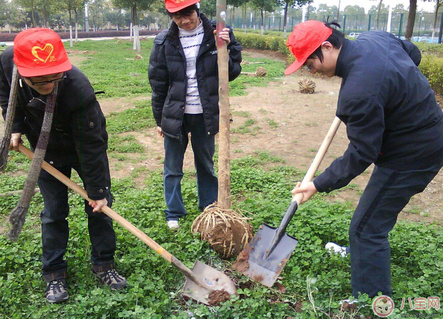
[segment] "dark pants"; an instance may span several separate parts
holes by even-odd
[[[366,293],[371,297],[376,296],[379,291],[385,295],[392,295],[390,267],[390,247],[388,239],[388,235],[396,223],[398,215],[413,195],[422,192],[438,172],[442,165],[438,164],[424,170],[399,171],[376,166],[366,187],[352,218],[349,232],[351,259],[351,283],[354,297],[358,297],[358,293]]]
[[[44,200],[44,208],[41,213],[42,231],[42,242],[43,252],[42,256],[43,268],[43,276],[46,281],[65,278],[66,277],[67,263],[64,258],[68,241],[69,233],[68,223],[66,219],[69,211],[67,187],[48,173],[42,169],[38,182],[39,187]],[[88,226],[89,234],[92,245],[92,254],[91,259],[92,263],[95,267],[102,266],[109,269],[114,263],[114,254],[116,247],[116,239],[111,218],[103,213],[93,213],[91,208],[85,200],[85,210],[88,215]],[[71,166],[66,167],[56,168],[68,177],[71,177]],[[112,197],[109,190],[107,198],[109,208],[112,204]],[[81,175],[79,166],[73,166],[74,169]]]
[[[165,135],[164,140],[165,155],[164,166],[164,191],[167,208],[165,214],[167,220],[177,220],[188,213],[184,207],[181,190],[181,182],[183,175],[183,162],[184,156],[188,143],[188,133],[191,133],[191,140],[194,156],[194,160],[197,176],[197,182],[199,205],[200,210],[216,201],[218,194],[218,181],[214,171],[214,166],[213,157],[215,149],[215,141],[213,135],[208,135],[205,129],[203,114],[199,114],[195,115],[185,114],[180,139],[171,138]]]

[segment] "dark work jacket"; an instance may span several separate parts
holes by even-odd
[[[152,107],[155,120],[157,124],[167,136],[174,138],[180,137],[185,108],[187,87],[186,68],[186,59],[180,42],[178,26],[172,21],[170,28],[160,33],[154,40],[154,46],[151,53],[148,71],[152,92]],[[213,33],[215,26],[204,15],[200,14],[204,30],[204,35],[196,61],[196,71],[199,93],[202,105],[206,133],[213,136],[219,132],[219,108],[218,104],[219,98],[218,93],[219,89],[217,55],[217,49]],[[228,46],[229,54],[229,81],[234,79],[241,73],[241,46],[236,40],[231,30],[230,35],[230,42]]]
[[[106,198],[110,183],[108,163],[106,152],[108,138],[105,119],[92,87],[86,76],[77,68],[73,66],[71,70],[66,72],[66,79],[58,83],[58,91],[49,141],[46,153],[45,160],[55,167],[74,165],[80,164],[82,176],[89,198],[96,200]],[[20,133],[25,134],[33,149],[35,149],[43,122],[45,103],[38,100],[46,101],[47,96],[41,95],[27,86],[24,80],[20,79],[18,89],[18,100],[13,127],[13,133]],[[13,65],[13,48],[9,47],[0,55],[0,101],[4,119],[6,115],[9,97]]]
[[[443,113],[427,80],[421,73],[417,66],[420,60],[419,51],[410,43],[403,42],[387,32],[372,31],[361,34],[355,41],[345,40],[338,57],[336,68],[336,75],[342,78],[336,115],[345,123],[348,137],[350,142],[343,156],[337,159],[320,175],[313,182],[318,191],[326,192],[343,187],[373,163],[378,166],[398,170],[424,169],[440,161],[443,151]]]

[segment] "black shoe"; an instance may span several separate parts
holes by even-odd
[[[46,294],[46,298],[48,302],[53,303],[60,303],[65,301],[69,299],[69,295],[66,288],[66,283],[63,279],[59,279],[57,280],[53,280],[47,283]]]
[[[127,284],[126,283],[126,278],[118,274],[117,270],[113,268],[102,272],[96,272],[93,268],[93,272],[95,276],[99,278],[102,282],[104,284],[108,286],[113,290],[119,290],[125,288]]]

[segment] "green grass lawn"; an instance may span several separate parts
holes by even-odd
[[[238,287],[238,295],[217,307],[208,307],[183,298],[181,294],[185,277],[161,257],[120,226],[115,226],[117,237],[116,266],[128,280],[128,288],[118,292],[112,292],[100,284],[90,271],[90,245],[82,199],[74,193],[70,194],[70,238],[67,255],[70,299],[65,304],[51,305],[44,300],[45,285],[41,277],[41,251],[39,214],[43,207],[41,194],[34,196],[23,230],[17,242],[9,242],[6,236],[9,212],[17,205],[18,196],[0,197],[0,270],[0,318],[255,318],[360,318],[360,314],[372,316],[371,301],[362,296],[357,312],[341,312],[338,301],[350,297],[350,259],[330,255],[324,249],[325,242],[332,241],[345,245],[353,207],[349,204],[331,203],[329,195],[319,195],[300,207],[287,229],[287,233],[298,238],[299,243],[277,282],[273,288],[267,288],[231,270],[234,259],[221,260],[208,244],[189,232],[192,222],[199,214],[194,174],[185,174],[182,191],[189,214],[182,222],[182,228],[174,234],[167,228],[163,216],[164,205],[161,170],[145,172],[144,184],[138,187],[132,178],[113,180],[114,210],[139,228],[169,251],[190,268],[197,259],[221,271],[228,270]],[[442,310],[410,310],[408,298],[443,297],[443,235],[440,226],[400,221],[390,235],[395,312],[390,318],[443,318]],[[233,160],[231,164],[231,188],[233,207],[250,218],[255,231],[262,223],[277,227],[290,202],[290,189],[306,173],[285,165],[283,160],[265,153]],[[108,98],[143,95],[150,92],[147,76],[147,66],[152,40],[142,42],[144,60],[130,60],[134,55],[130,41],[83,41],[75,44],[74,50],[91,52],[79,66],[88,76],[96,90],[104,90]],[[142,131],[153,125],[150,105],[142,105],[107,117],[110,136],[110,156],[141,151],[133,137],[118,135],[123,132]],[[0,174],[0,193],[22,189],[30,162],[22,155],[12,152],[6,172]],[[260,59],[268,70],[268,76],[264,78],[241,77],[231,84],[232,94],[244,94],[247,85],[265,85],[269,81],[278,80],[285,68],[282,62]],[[401,299],[406,297],[406,307],[400,311]]]

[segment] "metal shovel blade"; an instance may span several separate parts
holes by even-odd
[[[223,290],[229,293],[229,295],[236,294],[237,290],[232,280],[228,276],[221,272],[197,260],[196,260],[192,270],[192,272],[196,279],[204,285],[200,285],[195,281],[192,278],[186,277],[186,282],[182,294],[205,304],[209,306],[209,295],[211,291]]]
[[[268,287],[272,287],[277,278],[285,266],[298,243],[298,240],[290,235],[284,234],[275,246],[272,252],[267,256],[269,249],[273,243],[274,239],[277,235],[277,229],[264,224],[260,226],[260,229],[252,240],[240,254],[233,266],[234,269],[242,273],[255,281],[257,281]]]

